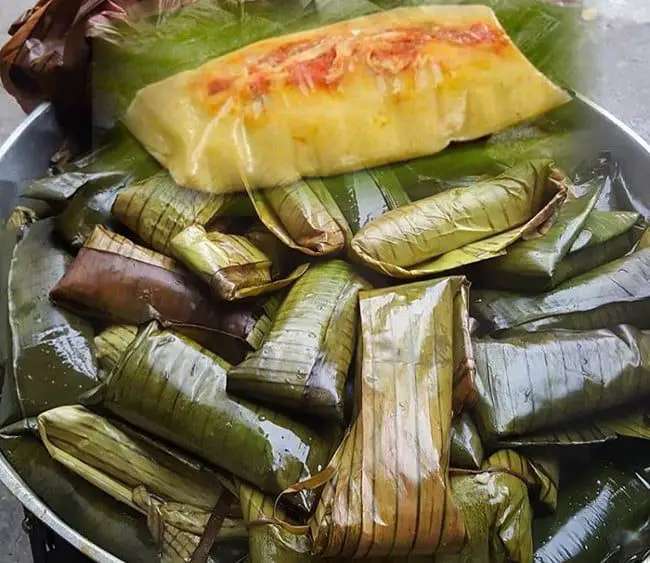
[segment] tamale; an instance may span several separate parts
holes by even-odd
[[[537,160],[517,165],[495,178],[466,187],[453,189],[410,204],[387,213],[367,225],[355,235],[352,241],[352,248],[357,257],[365,264],[387,275],[404,278],[425,276],[466,265],[503,254],[505,248],[526,234],[531,234],[552,218],[553,212],[565,196],[566,190],[562,174],[554,169],[550,160]]]
[[[100,390],[104,406],[133,425],[174,444],[252,483],[269,493],[278,493],[299,480],[309,477],[328,462],[331,445],[301,424],[283,415],[252,403],[236,399],[226,394],[226,373],[230,365],[194,342],[178,334],[162,331],[153,323],[141,332]],[[310,494],[302,494],[293,500],[308,511],[311,500]]]
[[[135,339],[137,335],[138,327],[133,325],[115,325],[106,329],[96,336],[94,340],[97,361],[104,374],[108,375],[119,362],[128,347]]]
[[[476,366],[476,387],[477,399],[474,412],[476,422],[485,438],[492,440],[525,434],[603,413],[608,409],[623,405],[650,394],[650,332],[640,331],[633,327],[624,325],[616,328],[587,331],[555,330],[517,334],[501,339],[473,339],[474,355]]]
[[[155,319],[175,327],[234,362],[241,361],[247,351],[258,348],[270,325],[280,301],[275,295],[267,299],[234,304],[215,301],[206,287],[190,273],[180,269],[172,259],[134,244],[128,239],[108,231],[102,227],[97,227],[63,277],[50,293],[50,297],[56,304],[112,323],[143,324]]]
[[[53,219],[46,219],[30,226],[15,247],[8,278],[8,317],[12,340],[5,372],[0,410],[0,426],[37,414],[47,409],[77,402],[79,395],[97,384],[97,367],[92,343],[93,331],[88,323],[75,315],[56,308],[49,301],[48,294],[64,273],[71,260],[70,256],[52,240]]]
[[[535,69],[510,40],[489,8],[481,6],[431,6],[403,7],[294,34],[267,39],[215,59],[194,70],[183,72],[139,90],[124,117],[128,127],[181,185],[219,192],[285,185],[304,177],[338,174],[438,152],[454,140],[473,140],[536,116],[569,101],[570,97]]]
[[[452,434],[450,452],[450,466],[454,468],[481,469],[484,459],[484,451],[482,442],[475,424],[468,413],[463,413],[455,418],[452,424]]]
[[[357,417],[326,472],[325,486],[310,525],[315,551],[326,557],[385,557],[460,551],[465,541],[465,527],[452,497],[447,474],[451,433],[454,372],[467,370],[472,356],[471,349],[465,349],[462,357],[456,353],[453,324],[460,321],[456,318],[454,302],[466,289],[466,279],[458,277],[361,292],[361,356],[359,363],[358,385],[360,400]],[[317,476],[312,482],[299,483],[288,491],[302,490],[320,482]],[[417,326],[404,320],[418,318]]]
[[[205,229],[199,225],[193,225],[178,233],[171,241],[170,248],[175,257],[210,285],[211,290],[218,298],[229,301],[268,294],[285,288],[303,275],[308,269],[308,265],[300,266],[284,279],[272,279],[272,261],[245,236],[224,234],[216,231],[207,233]]]
[[[269,333],[260,349],[248,355],[246,359],[228,371],[228,392],[311,415],[331,417],[342,421],[345,384],[352,359],[357,332],[359,291],[370,286],[346,263],[338,259],[314,265],[291,289],[279,309]]]
[[[166,172],[161,172],[139,182],[130,185],[118,194],[112,207],[112,214],[148,245],[159,252],[171,256],[171,239],[191,224],[204,226],[231,207],[234,198],[244,199],[244,196],[222,196],[195,190],[191,190],[177,185]]]
[[[550,292],[539,295],[529,295],[491,290],[473,290],[471,297],[471,315],[478,321],[481,332],[489,334],[507,330],[526,331],[559,328],[586,330],[611,327],[621,324],[629,324],[642,328],[650,328],[648,310],[650,287],[647,282],[650,275],[650,248],[642,248],[627,256],[606,264],[563,283]]]

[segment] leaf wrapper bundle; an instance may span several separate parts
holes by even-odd
[[[474,413],[477,424],[486,437],[492,439],[521,435],[567,423],[587,416],[591,416],[631,402],[650,393],[650,333],[625,325],[610,330],[576,331],[555,330],[536,333],[523,333],[497,340],[474,340],[477,400]]]
[[[219,232],[206,232],[204,228],[198,225],[192,225],[175,236],[171,242],[171,249],[175,257],[209,284],[211,291],[220,299],[229,301],[268,294],[287,287],[301,277],[308,269],[308,265],[300,266],[283,279],[272,279],[272,261],[245,236],[224,234]]]
[[[468,370],[472,350],[454,342],[455,302],[466,289],[465,279],[458,277],[360,293],[360,303],[362,324],[359,383],[360,405],[355,423],[339,448],[330,466],[333,477],[327,481],[310,525],[315,551],[326,557],[383,557],[460,551],[465,541],[465,527],[451,495],[447,471],[451,436],[452,400],[455,370]],[[419,319],[417,326],[404,321],[415,317]],[[292,490],[310,485],[303,482]]]
[[[170,451],[150,439],[146,440],[127,430],[120,428],[79,406],[57,408],[38,416],[38,429],[41,439],[52,457],[67,468],[124,504],[143,513],[149,520],[149,525],[163,552],[170,553],[165,559],[171,561],[175,551],[179,562],[185,561],[195,550],[214,506],[227,487],[233,488],[223,477],[201,467],[176,452]],[[245,527],[227,519],[220,535],[232,538],[233,533],[245,538]]]
[[[303,413],[342,419],[346,379],[353,356],[357,333],[359,291],[370,287],[348,264],[338,259],[315,265],[292,287],[279,309],[270,331],[260,349],[248,355],[242,363],[230,369],[228,373],[228,390],[234,393]]]
[[[555,209],[565,197],[566,191],[550,160],[537,160],[515,166],[498,177],[467,187],[450,190],[416,202],[387,213],[370,223],[355,235],[352,241],[352,250],[363,263],[387,275],[402,278],[422,277],[456,268],[503,254],[505,248],[526,234],[531,234],[551,218]]]
[[[130,344],[134,341],[137,335],[138,327],[133,325],[115,325],[106,329],[94,338],[97,362],[105,374],[109,374],[118,363]]]
[[[113,215],[152,248],[166,255],[172,256],[171,243],[173,237],[191,225],[205,226],[228,209],[234,198],[230,196],[221,196],[178,186],[166,172],[161,172],[147,179],[129,186],[118,194],[112,208]]]
[[[125,123],[180,184],[220,193],[286,185],[302,178],[338,174],[439,152],[454,140],[473,140],[533,117],[569,101],[570,97],[535,69],[509,39],[491,10],[484,6],[406,6],[286,36],[273,37],[212,60],[189,72],[183,72],[139,90],[127,111]],[[472,30],[475,26],[482,30],[479,40]],[[399,96],[394,90],[396,82],[402,85]],[[442,56],[445,61],[444,68],[436,63]],[[429,63],[417,67],[416,58]]]
[[[47,409],[76,402],[80,394],[97,385],[97,366],[94,354],[92,326],[75,315],[56,308],[49,301],[48,294],[64,273],[71,260],[70,256],[52,241],[53,221],[49,219],[32,225],[15,247],[8,278],[8,317],[12,340],[7,363],[0,407],[0,424],[5,424],[38,414]]]
[[[650,286],[647,282],[650,276],[650,248],[642,248],[629,255],[601,266],[592,271],[565,282],[550,292],[539,295],[529,295],[491,290],[473,290],[471,297],[471,314],[479,323],[481,332],[490,334],[508,330],[525,331],[560,328],[582,330],[612,327],[621,324],[631,324],[642,329],[649,328],[648,306],[650,295]]]
[[[76,259],[50,295],[55,303],[114,323],[141,324],[156,320],[175,326],[207,347],[222,354],[232,361],[240,361],[246,352],[259,346],[270,325],[279,301],[274,295],[269,300],[235,304],[215,301],[206,287],[190,273],[179,269],[174,260],[134,244],[126,238],[98,227],[78,254]]]
[[[482,442],[477,428],[471,417],[468,413],[462,413],[452,422],[452,434],[450,456],[450,465],[455,468],[480,469],[484,459],[484,451]]]
[[[300,479],[308,478],[328,461],[331,446],[304,426],[283,415],[226,394],[226,374],[230,364],[180,335],[159,330],[153,323],[141,333],[108,379],[103,392],[104,405],[114,413],[136,426],[176,445],[254,484],[271,494],[280,492]],[[295,502],[308,509],[310,496],[304,493]]]

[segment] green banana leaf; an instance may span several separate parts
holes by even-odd
[[[484,451],[482,442],[477,428],[469,413],[463,413],[455,418],[452,424],[452,433],[450,453],[450,464],[452,468],[480,469],[484,460]]]
[[[634,442],[626,442],[592,450],[591,456],[587,457],[584,451],[577,460],[570,460],[563,469],[563,484],[556,514],[534,520],[535,563],[623,563],[644,561],[650,552],[650,451],[647,447],[637,447]]]
[[[50,217],[54,214],[54,208],[49,202],[23,197],[19,199],[18,204],[11,213],[7,219],[4,228],[8,230],[15,229],[35,223],[38,219],[44,219]]]
[[[48,219],[32,224],[15,247],[8,278],[9,327],[12,340],[5,372],[0,408],[0,427],[54,407],[77,402],[79,395],[97,384],[97,366],[94,354],[92,327],[85,321],[73,314],[61,310],[49,303],[48,294],[64,273],[71,260],[70,256],[53,241],[53,219]]]
[[[9,326],[8,291],[8,286],[10,270],[15,246],[19,241],[21,234],[20,230],[12,229],[0,231],[0,373],[4,374],[6,362],[11,358],[12,345],[11,330]],[[0,375],[0,389],[2,383],[3,377]]]
[[[230,397],[225,393],[228,363],[181,335],[160,330],[155,322],[140,333],[98,393],[106,408],[135,426],[172,443],[256,485],[266,492],[276,494],[304,478],[308,478],[327,463],[331,446],[301,423],[257,405]],[[293,498],[297,505],[308,510],[313,496],[306,493]]]
[[[474,416],[481,433],[487,441],[522,435],[604,413],[609,409],[626,405],[650,394],[650,334],[625,324],[610,330],[574,331],[557,330],[534,333],[521,333],[500,340],[474,339],[473,343],[476,366],[476,400]]]
[[[80,250],[75,260],[50,294],[51,299],[60,306],[113,324],[120,323],[140,325],[153,320],[158,320],[172,326],[234,362],[241,361],[248,351],[259,348],[281,301],[280,295],[244,303],[228,303],[216,301],[205,286],[191,273],[181,269],[172,259],[135,244],[128,239],[98,226]]]
[[[104,330],[94,338],[97,362],[104,375],[102,380],[106,377],[119,362],[129,345],[135,340],[138,331],[138,327],[134,325],[114,325]]]
[[[179,233],[171,239],[170,248],[174,256],[207,283],[215,296],[219,299],[230,301],[264,295],[284,289],[302,276],[309,267],[308,263],[301,265],[283,279],[273,279],[272,274],[272,264],[270,258],[245,236],[226,234],[216,231],[208,233],[201,225],[192,225]]]
[[[236,199],[249,203],[246,197],[241,195],[217,195],[207,192],[188,189],[177,185],[167,172],[160,172],[144,180],[130,185],[118,194],[112,207],[112,215],[126,226],[150,247],[171,257],[171,240],[188,226],[195,225],[204,226],[232,208]]]
[[[371,287],[346,263],[338,259],[316,264],[292,287],[277,313],[271,329],[260,349],[248,355],[242,363],[230,369],[228,373],[228,392],[302,413],[343,420],[345,383],[352,360],[357,333],[359,291]]]
[[[538,160],[519,164],[497,177],[468,187],[450,190],[391,211],[371,222],[353,237],[352,246],[355,255],[365,264],[387,275],[406,278],[420,277],[467,265],[503,254],[505,248],[526,234],[533,233],[551,218],[555,209],[564,199],[566,190],[562,174],[555,170],[550,160]]]
[[[647,282],[650,275],[650,249],[642,248],[627,256],[601,266],[589,272],[565,282],[550,292],[539,295],[529,295],[491,290],[472,290],[470,313],[478,322],[480,332],[490,334],[513,329],[517,331],[533,331],[539,329],[562,328],[580,330],[585,330],[629,324],[646,329],[650,316],[646,308],[650,294],[650,286]]]

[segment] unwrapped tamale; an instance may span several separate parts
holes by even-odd
[[[240,361],[249,350],[258,348],[281,299],[276,296],[261,300],[233,304],[216,301],[202,282],[189,272],[180,269],[174,260],[135,244],[126,238],[97,227],[78,254],[76,259],[50,295],[56,304],[110,322],[140,324],[155,320],[170,324],[232,361]]]
[[[278,493],[299,480],[310,477],[328,462],[331,447],[319,435],[284,415],[226,394],[226,374],[229,364],[190,340],[177,334],[160,330],[155,322],[141,332],[100,390],[99,396],[106,408],[138,427],[174,444],[254,484],[270,494]],[[295,501],[308,510],[311,496],[303,493]]]
[[[228,373],[228,390],[233,393],[311,415],[332,417],[342,421],[345,384],[353,355],[357,332],[359,291],[370,286],[346,263],[338,259],[314,265],[291,289],[279,309],[270,331],[260,349],[248,355],[242,363],[230,369]]]
[[[504,254],[504,249],[526,234],[531,234],[552,218],[553,212],[566,195],[562,174],[553,168],[551,160],[535,160],[517,165],[495,178],[469,186],[450,190],[390,211],[368,224],[355,235],[352,241],[352,250],[363,263],[387,275],[406,278],[430,275]]]

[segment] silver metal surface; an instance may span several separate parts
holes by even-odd
[[[33,112],[14,132],[0,148],[0,226],[4,222],[20,194],[32,180],[42,175],[47,169],[49,159],[62,140],[49,105],[42,105]],[[608,150],[620,164],[629,183],[628,203],[650,219],[650,146],[638,135],[627,126],[598,105],[579,95],[576,103],[581,105],[590,126],[594,127],[595,150]],[[124,563],[68,526],[33,493],[4,457],[0,456],[0,480],[18,499],[23,505],[57,533],[82,552],[99,563]]]

